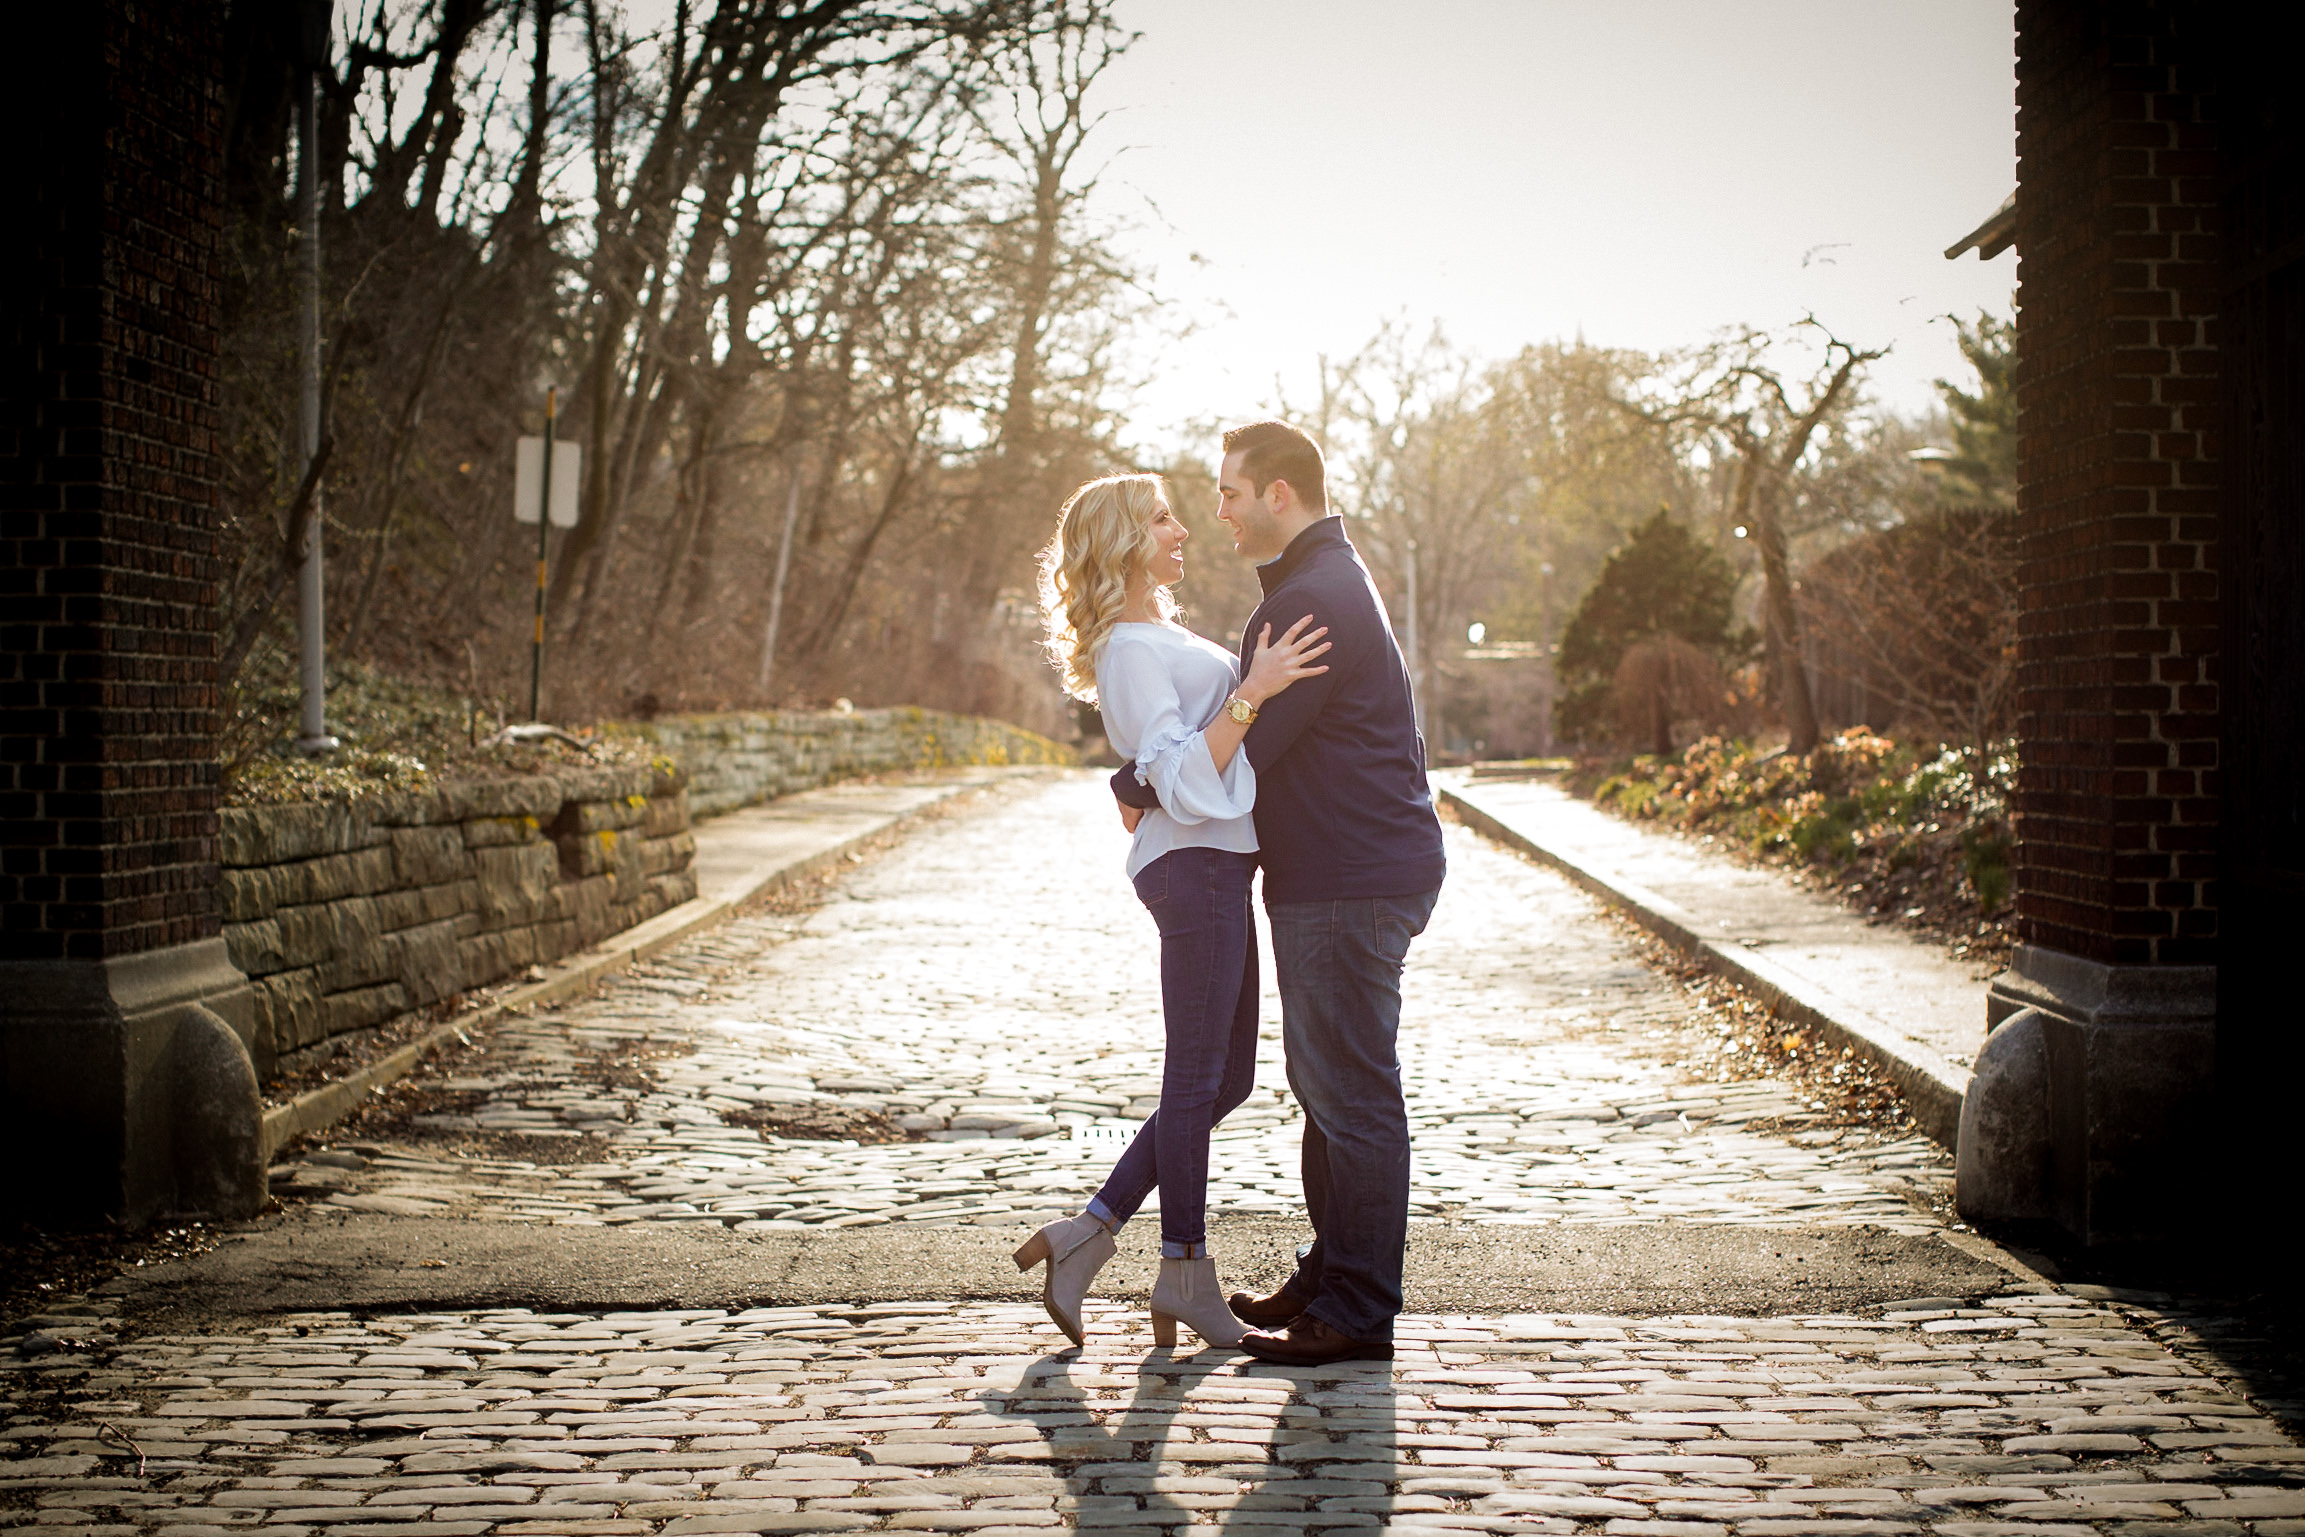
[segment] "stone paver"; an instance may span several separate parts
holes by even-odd
[[[1073,1353],[1037,1307],[938,1300],[744,1310],[283,1313],[255,1327],[146,1331],[104,1299],[64,1304],[0,1343],[0,1527],[136,1537],[357,1537],[764,1532],[1527,1532],[1594,1537],[2305,1537],[2305,1453],[2231,1383],[2194,1321],[2122,1294],[2016,1285],[1979,1303],[1919,1297],[1857,1314],[1757,1317],[1407,1316],[1397,1360],[1290,1373],[1226,1352],[1155,1351],[1142,1313],[1092,1301],[1089,1348]],[[675,1223],[807,1229],[838,1245],[842,1226],[1022,1222],[1078,1203],[1157,1095],[1157,993],[1148,926],[1117,875],[1119,840],[1100,786],[1084,775],[942,822],[854,872],[805,919],[763,913],[699,938],[575,1007],[506,1026],[434,1089],[432,1137],[313,1150],[280,1173],[314,1203],[296,1222],[361,1223],[363,1210],[540,1223]],[[1942,1153],[1825,1124],[1787,1083],[1706,1084],[1678,1062],[1696,1007],[1563,880],[1451,829],[1452,886],[1413,962],[1404,1032],[1422,1223],[1729,1224],[1933,1231]],[[1212,1192],[1220,1209],[1293,1211],[1295,1118],[1268,1038],[1260,1095],[1220,1133]],[[897,1117],[926,1140],[863,1146],[764,1139],[742,1119],[833,1107]]]
[[[1767,1318],[1407,1317],[1397,1361],[1291,1372],[1216,1352],[1181,1356],[1151,1349],[1142,1316],[1093,1309],[1089,1350],[1072,1354],[1037,1308],[899,1301],[872,1308],[576,1315],[512,1311],[367,1319],[316,1312],[237,1336],[112,1337],[104,1317],[50,1318],[48,1354],[0,1358],[0,1496],[18,1530],[135,1534],[460,1534],[1099,1530],[1588,1532],[1614,1537],[1851,1537],[1931,1531],[1950,1537],[2295,1537],[2305,1526],[2305,1454],[2252,1406],[2155,1339],[2155,1314],[2056,1294],[2000,1297],[1979,1308],[1894,1307],[1878,1315]]]
[[[712,1221],[743,1229],[890,1223],[1020,1223],[1079,1208],[1159,1094],[1157,960],[1149,922],[1118,872],[1123,840],[1100,781],[1077,775],[1007,797],[986,811],[933,826],[857,872],[812,916],[742,919],[554,1014],[499,1027],[482,1056],[436,1086],[468,1102],[418,1119],[432,1131],[564,1138],[578,1162],[448,1157],[419,1143],[338,1148],[276,1172],[276,1179],[347,1209],[567,1222]],[[1940,1148],[1918,1136],[1886,1144],[1817,1126],[1790,1084],[1698,1082],[1669,1059],[1674,1032],[1693,1020],[1686,995],[1648,970],[1585,896],[1557,876],[1451,826],[1451,878],[1430,930],[1412,954],[1402,1046],[1416,1143],[1414,1214],[1455,1221],[1863,1224],[1920,1233],[1950,1171]],[[1210,1196],[1217,1209],[1280,1214],[1297,1209],[1298,1113],[1285,1088],[1269,962],[1259,1090],[1216,1134]],[[728,1120],[825,1104],[882,1112],[929,1140],[860,1146],[769,1138]],[[611,1087],[596,1064],[632,1052],[651,1055],[653,1083]]]

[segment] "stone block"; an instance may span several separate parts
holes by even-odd
[[[472,849],[503,846],[537,841],[543,837],[543,822],[535,815],[521,814],[470,818],[460,824],[465,845]]]
[[[556,815],[565,797],[564,787],[555,776],[533,775],[498,779],[457,780],[441,787],[439,791],[444,819],[465,822],[486,818],[533,817],[543,822]]]
[[[254,981],[251,986],[257,997],[257,1013],[269,1032],[259,1036],[259,1056],[267,1058],[282,1055],[318,1036],[321,1011],[316,969],[308,967],[274,974]]]
[[[394,828],[433,825],[453,821],[439,791],[433,788],[383,793],[368,800],[370,821],[376,826]]]
[[[558,838],[607,830],[623,830],[639,826],[647,820],[649,801],[644,794],[635,793],[620,798],[601,800],[571,800],[564,805],[553,826],[553,835]]]
[[[534,946],[532,964],[549,964],[582,948],[584,943],[573,920],[561,919],[538,923],[531,932]]]
[[[402,984],[411,1007],[422,1007],[461,991],[471,984],[465,979],[463,946],[469,920],[460,915],[400,931],[388,936],[381,947],[389,964],[389,974]]]
[[[223,940],[212,936],[93,961],[0,962],[0,1137],[12,1176],[0,1193],[0,1206],[11,1216],[75,1230],[107,1218],[130,1228],[164,1212],[252,1215],[247,1180],[253,1176],[256,1203],[262,1200],[262,1167],[253,1136],[262,1114],[247,1046],[257,1027],[251,984],[232,966]]]
[[[470,878],[446,884],[391,891],[376,897],[379,928],[388,933],[466,915],[477,924],[479,903],[477,882]]]
[[[376,925],[373,899],[359,898],[331,905],[338,939],[327,959],[319,964],[319,984],[324,994],[386,981],[395,977],[392,954],[386,945],[384,932]]]
[[[339,900],[280,909],[276,917],[284,966],[354,966],[372,964],[380,931],[375,901],[366,897],[348,897]],[[373,973],[357,980],[374,980]],[[335,990],[324,981],[324,990]]]
[[[180,1013],[166,1054],[166,1076],[172,1100],[170,1163],[176,1180],[176,1209],[230,1217],[252,1216],[264,1206],[268,1193],[262,1142],[262,1104],[251,1054],[227,1022],[207,1008],[195,1004]]]
[[[275,873],[281,883],[280,903],[323,903],[350,895],[368,894],[389,890],[395,883],[393,856],[388,844],[357,851],[318,857],[280,866]]]
[[[554,839],[558,855],[558,867],[564,879],[577,880],[600,875],[614,869],[621,834],[611,828],[595,832],[574,834]]]
[[[648,883],[651,890],[659,894],[660,912],[694,899],[697,894],[696,876],[692,868],[651,877]]]
[[[229,868],[270,865],[363,849],[375,843],[383,835],[372,823],[365,802],[310,802],[225,809],[219,813],[220,862]]]
[[[611,875],[596,875],[585,879],[564,882],[557,891],[552,908],[552,918],[573,922],[578,937],[570,949],[582,948],[614,932],[612,913],[617,900],[617,883]]]
[[[668,836],[629,840],[635,847],[637,858],[635,874],[644,879],[688,868],[694,863],[695,839],[692,832],[683,831]]]
[[[563,790],[563,805],[623,801],[630,797],[645,797],[652,781],[652,771],[646,767],[617,766],[567,770],[556,776]]]
[[[646,815],[638,826],[642,835],[653,839],[665,837],[686,831],[691,825],[686,793],[652,794],[648,799]]]
[[[402,887],[432,886],[453,881],[465,874],[470,865],[462,828],[452,825],[395,829],[390,835],[396,884]]]
[[[281,905],[280,893],[282,882],[271,867],[254,867],[245,869],[225,868],[220,871],[218,884],[220,915],[226,922],[245,922],[269,917],[277,906]]]
[[[2029,1007],[2005,1018],[1988,1037],[1975,1062],[1972,1077],[1963,1097],[1957,1147],[1956,1204],[1963,1218],[1975,1222],[2045,1219],[2051,1214],[2048,1078],[2041,1015]]]
[[[2009,970],[1991,984],[1995,1012],[2016,1005],[1989,1037],[1964,1104],[1956,1200],[1964,1216],[2046,1216],[2088,1245],[2184,1236],[2203,1220],[2202,1190],[2212,1183],[2202,1159],[2215,1144],[2215,971],[2208,967],[2110,965],[2030,943],[2017,947]]]
[[[327,1038],[375,1025],[406,1011],[408,1005],[405,991],[399,984],[390,982],[329,994],[323,1000],[325,1022],[321,1038]]]
[[[526,952],[532,951],[532,945],[519,943],[532,931],[524,927],[464,936],[458,940],[458,970],[468,987],[486,986],[502,979],[517,969],[530,963]],[[516,958],[516,944],[523,953]]]
[[[253,979],[282,970],[288,965],[283,952],[280,928],[276,921],[268,918],[258,921],[223,924],[221,931],[232,964]]]
[[[534,922],[544,911],[552,893],[559,884],[560,862],[554,846],[541,842],[514,846],[478,849],[474,853],[480,912],[486,926],[498,928]]]
[[[273,1046],[277,1038],[274,1014],[274,995],[259,981],[251,985],[251,1006],[252,1032],[250,1038],[250,1049],[260,1077],[269,1076],[271,1064],[277,1054]]]

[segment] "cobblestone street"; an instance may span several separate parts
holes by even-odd
[[[497,1031],[483,1054],[434,1086],[465,1105],[415,1117],[417,1131],[492,1139],[558,1138],[584,1162],[440,1156],[422,1142],[341,1145],[288,1170],[293,1189],[354,1210],[583,1222],[686,1221],[778,1225],[1037,1221],[1079,1208],[1159,1094],[1159,1002],[1152,926],[1118,871],[1123,838],[1099,785],[1078,777],[1005,798],[996,809],[943,822],[857,872],[807,919],[761,916],[734,924],[577,1006]],[[1675,1030],[1691,1022],[1683,996],[1646,969],[1588,899],[1555,877],[1452,826],[1452,874],[1431,928],[1412,953],[1402,1044],[1416,1145],[1416,1214],[1486,1221],[1832,1223],[1926,1232],[1925,1202],[1949,1173],[1942,1151],[1920,1136],[1890,1143],[1798,1128],[1808,1109],[1784,1084],[1693,1082],[1675,1066]],[[1278,1008],[1269,962],[1258,1092],[1217,1131],[1211,1205],[1273,1214],[1295,1209],[1298,1126],[1280,1066]],[[761,1137],[745,1120],[825,1111],[880,1115],[931,1140],[852,1147]],[[598,1063],[642,1058],[647,1078],[606,1085]]]
[[[302,1150],[273,1175],[289,1209],[261,1224],[265,1253],[304,1253],[413,1225],[579,1246],[661,1236],[746,1250],[793,1240],[852,1255],[885,1302],[651,1309],[442,1307],[291,1309],[255,1287],[202,1315],[143,1316],[133,1285],[61,1302],[0,1347],[0,1498],[23,1529],[130,1534],[609,1534],[896,1530],[1519,1531],[1611,1537],[2305,1537],[2305,1457],[2169,1299],[2044,1283],[1944,1246],[1942,1149],[1833,1120],[1788,1081],[1709,1082],[1683,1063],[1707,1025],[1687,988],[1647,968],[1623,932],[1567,883],[1452,826],[1448,893],[1410,960],[1403,1039],[1417,1143],[1411,1256],[1463,1235],[1636,1237],[1652,1242],[1880,1240],[1961,1258],[1981,1280],[1859,1307],[1607,1315],[1456,1304],[1403,1317],[1399,1360],[1290,1372],[1227,1353],[1154,1350],[1142,1306],[1093,1304],[1087,1351],[1071,1352],[1039,1308],[885,1266],[904,1244],[980,1238],[992,1259],[1032,1221],[1078,1207],[1157,1096],[1158,1004],[1151,926],[1119,874],[1122,838],[1098,779],[1055,774],[998,789],[851,869],[812,911],[742,917],[559,1011],[504,1025],[416,1087],[400,1120]],[[1281,1077],[1272,998],[1258,1094],[1219,1131],[1211,1185],[1221,1263],[1226,1231],[1286,1229],[1296,1208],[1296,1114]],[[1140,1218],[1122,1248],[1149,1252],[1157,1224]],[[854,1128],[849,1140],[780,1135],[810,1125]]]

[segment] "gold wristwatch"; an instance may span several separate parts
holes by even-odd
[[[1251,724],[1258,718],[1259,709],[1237,695],[1228,699],[1225,708],[1230,717],[1236,722],[1245,726]]]

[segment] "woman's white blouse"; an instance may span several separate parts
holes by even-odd
[[[1162,804],[1140,819],[1126,866],[1131,878],[1162,855],[1183,847],[1208,847],[1249,854],[1258,848],[1252,816],[1256,780],[1246,752],[1237,749],[1222,772],[1215,765],[1204,734],[1239,681],[1237,658],[1227,650],[1178,626],[1126,621],[1114,627],[1096,661],[1096,682],[1106,737],[1118,754],[1135,762],[1138,780],[1154,788]]]

